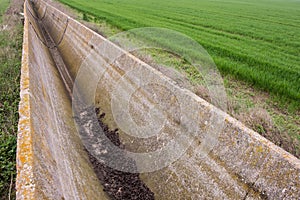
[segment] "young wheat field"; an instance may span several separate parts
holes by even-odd
[[[94,16],[96,20],[104,20],[110,24],[122,30],[127,30],[140,27],[161,27],[178,31],[189,36],[201,44],[213,58],[219,70],[224,74],[229,74],[252,85],[277,96],[280,98],[292,100],[300,103],[300,1],[296,0],[176,0],[149,0],[145,1],[137,0],[59,0],[63,3],[85,14]]]

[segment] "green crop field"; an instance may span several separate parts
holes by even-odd
[[[83,13],[94,16],[100,20],[104,20],[122,30],[127,30],[139,27],[159,27],[168,28],[186,34],[201,44],[208,52],[212,57],[220,71],[224,74],[230,74],[255,86],[285,99],[291,99],[299,102],[300,98],[300,1],[296,0],[176,0],[121,0],[59,0],[62,2],[78,10]]]

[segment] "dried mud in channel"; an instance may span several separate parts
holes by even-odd
[[[119,171],[110,167],[106,164],[104,160],[100,160],[94,157],[86,148],[90,161],[97,176],[99,180],[103,186],[105,191],[111,199],[118,200],[122,200],[126,199],[131,200],[139,199],[148,200],[154,200],[154,194],[142,181],[139,177],[139,173],[132,173]],[[84,140],[85,146],[89,145],[87,149],[94,149],[98,152],[101,152],[101,157],[116,156],[120,159],[128,166],[135,169],[135,162],[124,154],[118,153],[113,153],[109,146],[107,146],[102,138],[106,137],[116,146],[120,148],[124,148],[121,143],[119,137],[118,130],[109,130],[108,126],[103,123],[102,120],[105,114],[101,112],[99,108],[87,107],[80,115],[80,119],[75,119],[79,125],[79,131]],[[92,118],[95,112],[96,112],[98,119],[98,124],[92,124],[95,123]],[[102,129],[103,133],[99,133],[98,127],[99,127],[99,124]],[[87,127],[88,126],[90,131],[83,130],[82,126],[83,127]]]

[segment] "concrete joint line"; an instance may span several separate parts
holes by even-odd
[[[26,2],[26,8],[30,14],[34,19],[38,21],[40,19],[35,16],[33,14],[29,8],[28,1],[28,0]]]
[[[69,22],[69,18],[68,16],[65,28],[61,37],[58,43],[58,44],[55,45],[55,47],[58,47],[61,43],[63,39],[65,34],[68,27]]]
[[[48,7],[47,4],[43,15],[41,19],[40,17],[40,19],[42,22],[45,17],[47,12]]]
[[[30,21],[29,23],[30,25],[34,31],[36,36],[41,43],[48,48],[50,48],[46,43],[44,40],[42,40],[34,27]]]
[[[37,31],[32,24],[32,23],[33,22],[29,21],[30,26],[31,26],[40,42],[48,48],[50,48],[44,40],[45,39],[40,38],[39,33],[38,35]],[[30,14],[36,21],[39,21],[39,19],[33,15],[34,14],[30,11],[28,3],[28,0],[26,2],[26,9]]]

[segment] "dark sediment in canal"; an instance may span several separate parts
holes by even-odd
[[[109,139],[114,145],[122,149],[125,147],[120,142],[118,130],[110,130],[107,125],[104,124],[102,120],[105,114],[100,112],[99,108],[88,107],[81,112],[80,119],[76,118],[76,121],[79,126],[79,131],[82,138],[91,163],[95,172],[105,191],[111,199],[121,200],[126,199],[137,199],[150,200],[154,199],[154,194],[143,182],[140,178],[138,173],[123,172],[109,167],[105,158],[110,157],[118,157],[118,160],[121,160],[121,164],[131,168],[136,168],[134,160],[123,153],[114,152],[108,144],[107,146],[104,137]],[[93,119],[96,112],[98,119],[96,123]],[[101,130],[98,130],[100,125]],[[94,152],[101,152],[98,154]]]

